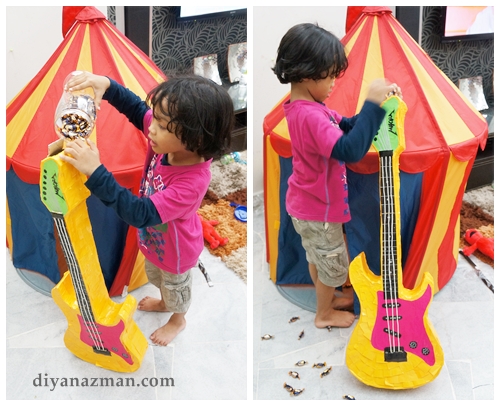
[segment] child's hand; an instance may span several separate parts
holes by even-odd
[[[85,175],[90,176],[101,164],[98,150],[95,144],[89,139],[86,140],[78,138],[75,141],[67,141],[64,153],[60,154],[60,159],[65,162],[69,163]]]
[[[82,72],[82,73],[71,78],[67,83],[66,90],[73,91],[80,90],[84,89],[88,87],[92,87],[95,95],[94,100],[97,110],[100,110],[100,106],[102,99],[102,97],[110,85],[110,81],[107,77],[94,74],[87,72]]]
[[[402,98],[401,88],[395,83],[391,83],[386,79],[376,79],[370,85],[366,99],[380,105],[386,98],[392,95],[396,95]]]

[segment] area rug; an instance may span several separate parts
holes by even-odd
[[[470,246],[464,238],[465,232],[469,229],[476,229],[485,237],[490,238],[494,238],[494,188],[491,184],[477,189],[474,189],[465,193],[464,196],[460,214],[460,247],[463,248]],[[473,253],[478,259],[494,268],[494,260],[477,250]]]
[[[238,219],[238,213],[234,213],[237,208],[241,211],[246,210],[247,200],[247,178],[246,151],[241,151],[238,160],[214,160],[211,165],[212,179],[209,189],[203,200],[198,213],[204,220],[209,221],[215,220],[219,223],[213,226],[216,232],[222,237],[229,239],[225,245],[212,249],[206,240],[205,245],[211,254],[218,257],[246,283],[247,277],[247,223]]]

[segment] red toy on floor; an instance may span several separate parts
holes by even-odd
[[[486,255],[492,259],[494,259],[494,239],[485,237],[476,229],[468,229],[465,234],[465,239],[471,246],[463,248],[464,254],[468,256],[474,252],[477,249],[482,253]]]
[[[224,238],[220,236],[213,226],[220,223],[216,220],[204,220],[198,213],[198,216],[202,224],[203,234],[204,238],[209,244],[211,249],[214,249],[220,246],[226,245],[228,241],[228,238]]]

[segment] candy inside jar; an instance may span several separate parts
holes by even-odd
[[[55,124],[55,130],[60,136],[71,139],[82,138],[87,138],[92,132],[95,124],[96,112],[92,88],[88,88],[70,92],[66,87],[69,80],[82,72],[78,71],[74,71],[67,76],[63,85],[63,93],[56,110],[54,122]]]

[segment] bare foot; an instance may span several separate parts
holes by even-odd
[[[354,295],[353,290],[351,286],[343,286],[341,291],[336,291],[334,297],[332,301],[332,308],[338,310],[345,310],[353,312]]]
[[[186,321],[183,315],[174,314],[165,325],[159,328],[151,334],[150,338],[152,341],[154,343],[161,346],[166,346],[184,329],[186,325]],[[182,317],[175,317],[180,316]]]
[[[331,309],[331,312],[328,312],[328,314],[320,316],[316,314],[315,323],[316,328],[325,328],[329,326],[334,327],[339,327],[344,328],[348,327],[352,325],[355,319],[355,314],[345,311]]]
[[[353,311],[353,302],[354,302],[352,297],[335,297],[332,301],[332,308],[336,310],[342,310]]]
[[[168,311],[163,300],[161,299],[152,298],[148,296],[145,296],[138,304],[138,309],[143,311],[156,312],[168,312]]]

